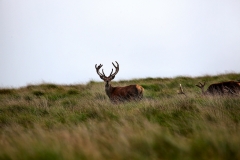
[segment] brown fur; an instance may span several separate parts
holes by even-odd
[[[130,86],[120,87],[112,87],[112,85],[109,89],[109,91],[106,90],[106,92],[109,98],[113,101],[117,101],[134,100],[138,100],[142,99],[143,95],[144,88],[142,86],[138,85],[128,85]]]
[[[198,87],[202,89],[202,93],[204,94],[219,95],[238,95],[240,92],[240,82],[232,81],[227,81],[225,82],[215,83],[210,85],[206,91],[204,91],[204,85],[201,86],[197,85]]]

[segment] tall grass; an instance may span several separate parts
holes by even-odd
[[[200,81],[215,82],[239,79],[240,74],[224,74],[226,75],[196,77],[156,78],[136,79],[129,81],[125,81],[113,82],[113,85],[122,86],[135,83],[142,85],[145,89],[143,100],[138,102],[130,102],[114,104],[110,102],[104,91],[104,83],[91,81],[86,85],[71,85],[67,86],[51,84],[30,85],[19,89],[0,89],[0,159],[15,159],[19,160],[24,159],[77,159],[240,159],[240,140],[239,136],[240,130],[240,97],[202,96],[199,90],[195,85]],[[187,96],[176,94],[180,82],[183,86]]]

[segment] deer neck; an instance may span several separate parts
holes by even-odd
[[[110,99],[111,95],[113,88],[109,82],[107,80],[105,87],[105,91],[108,97],[109,97]]]

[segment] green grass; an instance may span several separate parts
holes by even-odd
[[[131,84],[138,84],[143,86],[145,90],[143,100],[136,102],[129,102],[114,104],[110,102],[104,91],[104,83],[91,81],[85,85],[61,85],[49,84],[31,85],[17,89],[0,89],[0,159],[11,159],[15,160],[38,159],[50,160],[55,159],[136,159],[144,160],[155,159],[184,159],[189,160],[194,159],[240,159],[240,140],[239,136],[240,130],[240,96],[229,97],[213,96],[202,96],[200,89],[195,86],[199,81],[207,81],[207,87],[210,83],[239,79],[240,75],[232,73],[214,76],[191,77],[157,78],[135,79],[127,81],[111,82],[115,86],[123,86]],[[177,94],[180,82],[187,96]]]

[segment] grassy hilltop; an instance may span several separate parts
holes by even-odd
[[[0,89],[0,159],[12,159],[16,160],[27,159],[41,160],[60,159],[96,159],[100,160],[104,159],[139,159],[143,160],[156,159],[188,159],[186,160],[197,159],[240,159],[240,96],[226,97],[214,96],[202,96],[199,88],[194,85],[200,82],[207,81],[207,86],[212,83],[240,79],[240,74],[225,74],[214,76],[205,76],[193,78],[189,77],[163,78],[154,78],[138,79],[127,81],[112,82],[112,86],[124,86],[130,84],[138,84],[143,86],[145,90],[143,100],[139,102],[131,102],[116,104],[111,103],[105,93],[104,88],[104,83],[92,81],[85,85],[61,85],[49,84],[31,85],[17,89]],[[180,82],[187,96],[177,94]]]

